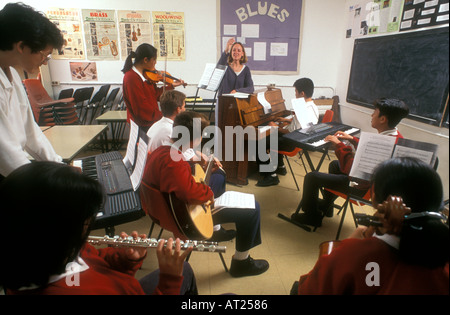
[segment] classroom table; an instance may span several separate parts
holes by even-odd
[[[109,111],[96,118],[99,123],[110,124],[112,138],[111,143],[112,150],[120,150],[127,120],[127,111]]]
[[[101,148],[103,152],[107,151],[106,133],[107,129],[107,125],[57,125],[43,131],[43,133],[51,143],[56,153],[62,157],[64,162],[68,163],[72,161],[77,155],[79,153],[100,136],[104,141],[105,148]]]

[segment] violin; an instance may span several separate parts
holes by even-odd
[[[153,83],[162,82],[170,84],[173,84],[175,80],[176,81],[181,81],[181,80],[175,77],[174,77],[169,73],[165,71],[151,70],[144,70],[144,77],[149,81]],[[183,87],[186,87],[187,83],[182,83]]]

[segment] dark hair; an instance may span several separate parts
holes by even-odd
[[[174,120],[172,139],[175,143],[176,140],[181,145],[186,145],[190,141],[194,141],[197,136],[202,136],[204,130],[210,123],[206,116],[201,113],[196,112],[192,111],[186,111],[177,115]],[[185,127],[184,130],[189,133],[188,139],[183,132],[179,126]],[[181,144],[180,140],[185,140]]]
[[[393,98],[387,99],[389,98],[381,98],[374,101],[375,109],[379,109],[379,117],[384,116],[388,119],[388,126],[391,128],[395,128],[402,119],[406,117],[409,113],[409,109],[407,105],[401,100]]]
[[[131,51],[127,58],[126,59],[123,69],[121,70],[124,74],[125,73],[131,69],[132,69],[133,65],[139,63],[146,58],[152,59],[153,58],[157,58],[157,49],[151,45],[146,43],[143,43],[137,47],[136,51]],[[134,62],[131,60],[135,58]]]
[[[374,196],[374,201],[379,204],[386,200],[389,195],[402,197],[404,203],[411,208],[412,213],[427,212],[438,212],[442,210],[443,206],[443,189],[441,179],[435,170],[430,166],[414,158],[404,157],[387,160],[377,166],[373,174],[372,180]],[[444,266],[449,258],[449,230],[447,225],[435,219],[425,217],[414,223],[421,228],[419,229],[413,228],[409,225],[403,224],[400,236],[400,246],[399,250],[400,256],[403,260],[411,264],[417,264],[430,267]]]
[[[240,45],[242,49],[243,53],[243,55],[240,60],[239,59],[240,64],[244,64],[248,62],[248,58],[246,54],[245,49],[242,43],[238,42],[234,42],[231,47],[229,53],[228,59],[228,63],[234,62],[233,61],[232,54],[232,51],[235,45]]]
[[[72,261],[77,256],[89,233],[88,223],[92,222],[103,201],[103,191],[99,182],[82,174],[79,169],[66,165],[54,162],[34,162],[20,167],[14,171],[0,183],[0,199],[2,203],[2,210],[0,214],[0,229],[4,235],[11,237],[11,242],[2,243],[2,249],[7,255],[0,260],[0,284],[9,289],[17,289],[21,287],[33,285],[41,287],[47,284],[50,276],[64,272],[66,264]]]
[[[160,105],[162,114],[166,117],[173,115],[177,108],[181,107],[183,106],[183,102],[186,98],[185,94],[179,91],[175,90],[168,90],[161,95],[160,100]]]
[[[297,80],[296,80],[293,85],[295,88],[299,93],[304,92],[306,97],[309,98],[311,98],[314,92],[314,84],[312,80],[308,78],[301,78]]]
[[[61,49],[64,42],[61,32],[56,25],[46,18],[44,14],[35,10],[31,7],[22,3],[7,3],[0,12],[0,50],[11,50],[14,43],[21,41],[35,53],[44,49],[49,45],[56,49]]]

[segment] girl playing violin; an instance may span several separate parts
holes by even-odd
[[[389,295],[406,294],[449,294],[449,275],[448,271],[449,251],[449,224],[442,221],[438,212],[442,210],[443,191],[441,179],[434,169],[428,165],[416,159],[404,157],[389,160],[380,164],[376,169],[372,178],[372,203],[377,211],[375,215],[379,219],[377,228],[370,227],[360,227],[347,239],[342,241],[339,246],[329,254],[321,256],[313,269],[308,274],[301,276],[297,288],[299,294],[385,294]]]
[[[183,80],[175,80],[170,84],[164,83],[164,87],[158,87],[156,82],[148,79],[147,72],[151,71],[155,71],[155,67],[157,60],[157,49],[151,45],[144,43],[137,47],[136,52],[132,51],[126,59],[122,72],[125,74],[123,80],[123,95],[127,108],[127,120],[132,119],[138,126],[143,128],[146,133],[152,124],[162,118],[162,114],[157,103],[164,90],[170,90],[177,86],[185,84]]]

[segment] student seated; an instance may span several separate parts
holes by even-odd
[[[350,238],[341,241],[340,245],[329,254],[321,256],[314,267],[308,274],[301,276],[299,282],[294,284],[291,293],[306,294],[381,294],[389,295],[436,294],[449,295],[449,275],[448,271],[449,253],[449,224],[435,217],[443,208],[443,189],[441,179],[434,169],[419,160],[405,157],[388,160],[377,166],[372,177],[372,204],[383,227],[359,227]],[[413,219],[407,217],[409,213],[418,215]]]
[[[170,90],[162,93],[160,100],[160,106],[163,117],[151,126],[147,133],[149,140],[149,152],[154,152],[160,145],[171,145],[171,139],[173,128],[174,118],[180,113],[185,112],[185,94],[176,90]],[[216,158],[214,163],[218,166],[213,170],[210,177],[209,185],[213,192],[215,198],[220,197],[226,190],[226,175],[221,169],[221,164]],[[228,241],[234,239],[236,234],[236,230],[225,230],[220,224],[214,225],[214,233],[212,237],[209,241],[217,242]],[[200,156],[202,164],[206,164],[208,158],[200,153],[195,152]]]
[[[279,136],[278,141],[278,151],[291,151],[295,149],[295,146],[290,143],[282,137],[285,134],[301,128],[307,127],[301,125],[296,116],[291,118],[279,117],[273,122],[269,122],[268,125],[278,127],[278,132]],[[314,84],[312,80],[308,78],[300,78],[294,82],[295,94],[296,98],[304,98],[306,105],[306,110],[311,112],[315,119],[312,123],[317,124],[319,117],[319,111],[312,98],[314,91]],[[256,185],[265,187],[266,186],[276,185],[279,183],[279,179],[277,175],[286,175],[287,173],[282,154],[278,154],[278,164],[276,169],[271,172],[260,172],[261,178]],[[266,164],[264,163],[258,160],[258,164]],[[270,143],[267,143],[267,149],[269,149]]]
[[[214,194],[210,187],[203,183],[197,183],[192,175],[191,165],[186,161],[190,159],[189,152],[193,152],[201,143],[203,130],[209,123],[205,116],[199,113],[190,111],[178,114],[174,119],[172,139],[172,145],[162,145],[148,155],[142,181],[145,185],[158,188],[162,193],[173,193],[177,199],[190,205],[202,205],[208,202],[214,203]],[[256,275],[263,273],[270,267],[266,260],[254,260],[249,254],[250,249],[261,243],[260,226],[260,210],[259,205],[256,201],[256,209],[243,209],[225,208],[215,213],[212,217],[214,224],[235,223],[236,227],[236,250],[231,262],[230,273],[233,277]],[[181,129],[188,130],[187,137],[180,131]],[[201,128],[195,132],[195,128]],[[193,137],[198,134],[198,138]]]
[[[134,276],[146,257],[146,248],[120,248],[110,247],[97,249],[86,242],[91,226],[104,200],[103,189],[98,181],[84,175],[76,168],[54,162],[36,162],[22,166],[13,172],[0,183],[0,200],[2,200],[2,210],[0,214],[0,231],[12,239],[2,244],[4,254],[0,262],[0,284],[8,294],[58,295],[113,294],[197,294],[194,272],[184,260],[191,249],[181,252],[180,241],[176,240],[177,247],[174,251],[163,248],[163,240],[158,244],[157,253],[160,269],[138,281]],[[130,236],[137,238],[139,233],[133,232]],[[122,232],[121,237],[128,236]],[[168,243],[172,244],[173,240],[169,239]]]
[[[306,174],[304,179],[302,201],[302,209],[304,213],[293,214],[291,219],[300,223],[310,225],[317,227],[321,226],[323,214],[329,216],[333,216],[333,204],[337,196],[323,189],[323,200],[319,200],[319,190],[322,188],[327,188],[345,193],[348,191],[349,183],[349,179],[348,175],[350,171],[359,139],[338,130],[334,135],[327,136],[325,140],[333,143],[335,147],[335,153],[338,159],[337,161],[332,161],[329,165],[329,173],[323,173],[316,171]],[[409,109],[403,101],[395,99],[390,99],[382,98],[374,102],[375,109],[371,117],[371,126],[376,129],[379,134],[393,136],[397,138],[404,138],[396,128],[400,121],[408,115]],[[348,144],[344,143],[343,140],[349,140]]]

